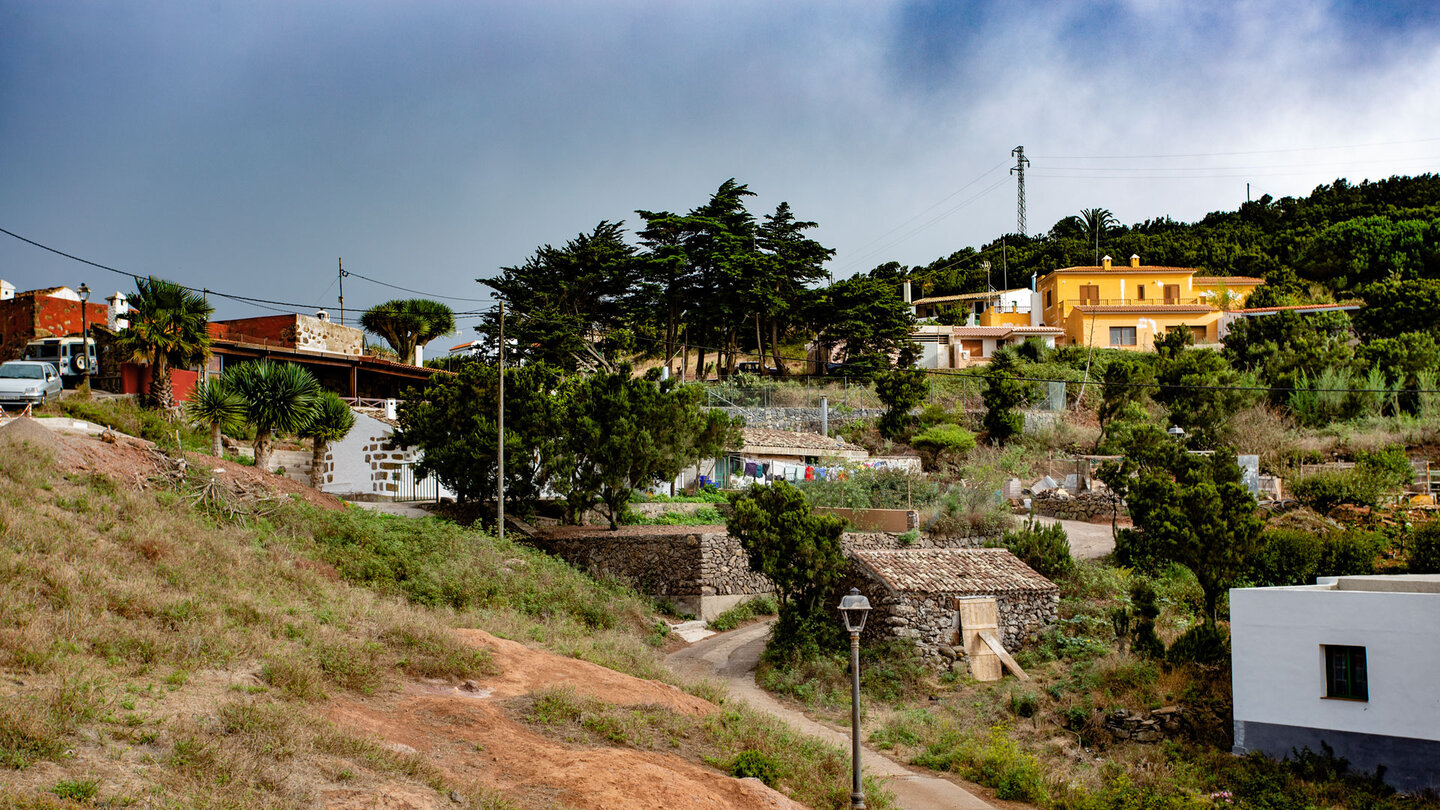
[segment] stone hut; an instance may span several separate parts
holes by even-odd
[[[1060,589],[1003,548],[931,548],[895,550],[857,550],[852,553],[861,575],[874,583],[868,594],[874,610],[866,632],[912,640],[929,663],[939,669],[947,668],[964,655],[957,643],[957,597],[996,597],[1000,641],[1011,652],[1038,638],[1039,632],[1056,620]]]

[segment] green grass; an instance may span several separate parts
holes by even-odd
[[[778,613],[778,606],[774,597],[766,595],[762,595],[747,600],[723,612],[708,623],[708,628],[720,632],[729,631],[762,617],[773,616]]]

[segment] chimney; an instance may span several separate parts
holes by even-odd
[[[129,312],[126,295],[119,291],[117,291],[105,299],[107,303],[107,328],[114,332],[129,327],[128,319],[122,319],[121,316]]]
[[[394,420],[398,418],[398,400],[394,399],[385,399],[383,407],[383,414],[386,419]]]
[[[1110,270],[1112,267],[1112,257],[1107,255],[1102,258],[1102,268],[1105,270]]]
[[[906,279],[903,283],[903,296],[904,302],[908,304],[912,303],[912,289],[910,280]]]
[[[316,311],[315,316],[318,320],[325,322],[329,322],[329,318],[328,311],[324,309],[320,309]]]
[[[418,366],[424,366],[424,349],[423,345],[417,345],[415,348],[414,361],[413,365]]]
[[[1130,265],[1132,268],[1136,268],[1140,267],[1140,258],[1137,254],[1133,254],[1130,258]]]
[[[0,279],[0,300],[9,300],[14,298],[15,294],[15,289],[14,285],[7,281]]]

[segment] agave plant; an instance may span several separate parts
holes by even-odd
[[[225,383],[244,403],[246,418],[256,431],[254,442],[256,468],[268,470],[273,450],[274,433],[297,433],[308,425],[314,416],[323,391],[315,377],[306,368],[288,363],[276,363],[262,360],[238,366],[227,372],[224,378]]]
[[[244,423],[246,415],[245,403],[235,392],[230,390],[223,377],[201,381],[195,385],[183,407],[185,416],[194,423],[207,426],[210,431],[212,456],[220,457],[223,453],[221,438],[222,430],[237,428]]]
[[[354,426],[355,416],[349,405],[338,394],[327,390],[322,394],[313,417],[307,425],[298,432],[299,437],[311,439],[312,446],[311,487],[318,490],[324,485],[324,457],[329,445],[345,438]]]

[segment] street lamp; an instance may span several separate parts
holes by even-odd
[[[1167,430],[1167,434],[1173,439],[1178,440],[1182,439],[1186,434],[1185,430],[1177,425],[1173,425]]]
[[[859,593],[858,588],[851,588],[848,594],[842,597],[839,607],[850,635],[852,680],[852,783],[851,808],[865,808],[861,779],[861,747],[859,727],[859,637],[871,607],[867,598]]]
[[[90,368],[88,349],[89,345],[88,330],[88,301],[91,292],[86,283],[82,283],[77,290],[81,301],[82,326],[81,335],[82,341],[80,366],[84,376],[82,386],[88,390],[89,386]]]

